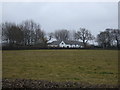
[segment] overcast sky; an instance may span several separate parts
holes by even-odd
[[[45,2],[34,2],[36,3],[26,2],[21,3],[15,2],[11,2],[9,3],[3,3],[2,6],[2,20],[3,22],[7,21],[8,22],[12,22],[19,23],[25,20],[32,20],[37,23],[39,23],[44,31],[48,33],[48,32],[52,32],[59,29],[77,30],[81,27],[85,28],[89,30],[95,35],[96,35],[101,31],[105,30],[107,28],[118,28],[118,3],[116,2],[77,2],[72,3],[68,2],[49,2],[51,3]]]

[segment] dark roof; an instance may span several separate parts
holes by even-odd
[[[78,45],[81,45],[82,43],[83,42],[75,41],[65,41],[64,40],[65,44],[69,44],[74,45],[72,44],[76,45],[74,44]]]
[[[74,45],[72,44],[76,45],[74,44],[79,45],[83,45],[83,43],[78,41],[74,41],[66,40],[68,41],[63,41],[66,45],[67,44]],[[54,41],[49,44],[51,45],[59,45],[62,41]]]
[[[52,45],[58,45],[62,42],[60,41],[54,41],[48,44]]]

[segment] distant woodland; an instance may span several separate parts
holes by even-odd
[[[79,30],[75,31],[66,30],[66,29],[55,30],[54,32],[46,33],[45,30],[42,30],[40,24],[38,24],[31,20],[26,20],[28,21],[23,21],[23,22],[19,24],[8,22],[3,23],[1,24],[2,34],[2,43],[3,49],[6,48],[39,48],[48,48],[48,42],[52,40],[52,39],[61,40],[70,40],[79,41],[83,43],[84,44],[84,48],[98,48],[107,49],[112,48],[119,49],[120,47],[120,29],[117,29],[107,28],[103,31],[101,31],[98,35],[94,36],[88,29],[84,28],[79,28]],[[93,41],[98,44],[97,45],[91,44],[90,45],[89,41]]]

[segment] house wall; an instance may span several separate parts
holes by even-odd
[[[74,45],[66,44],[62,41],[59,45],[59,47],[67,47],[71,48],[75,47],[78,48],[82,46],[78,45]]]
[[[67,47],[66,44],[62,41],[59,45],[59,47]]]

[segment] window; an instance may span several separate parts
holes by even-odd
[[[69,48],[69,46],[66,47]]]

